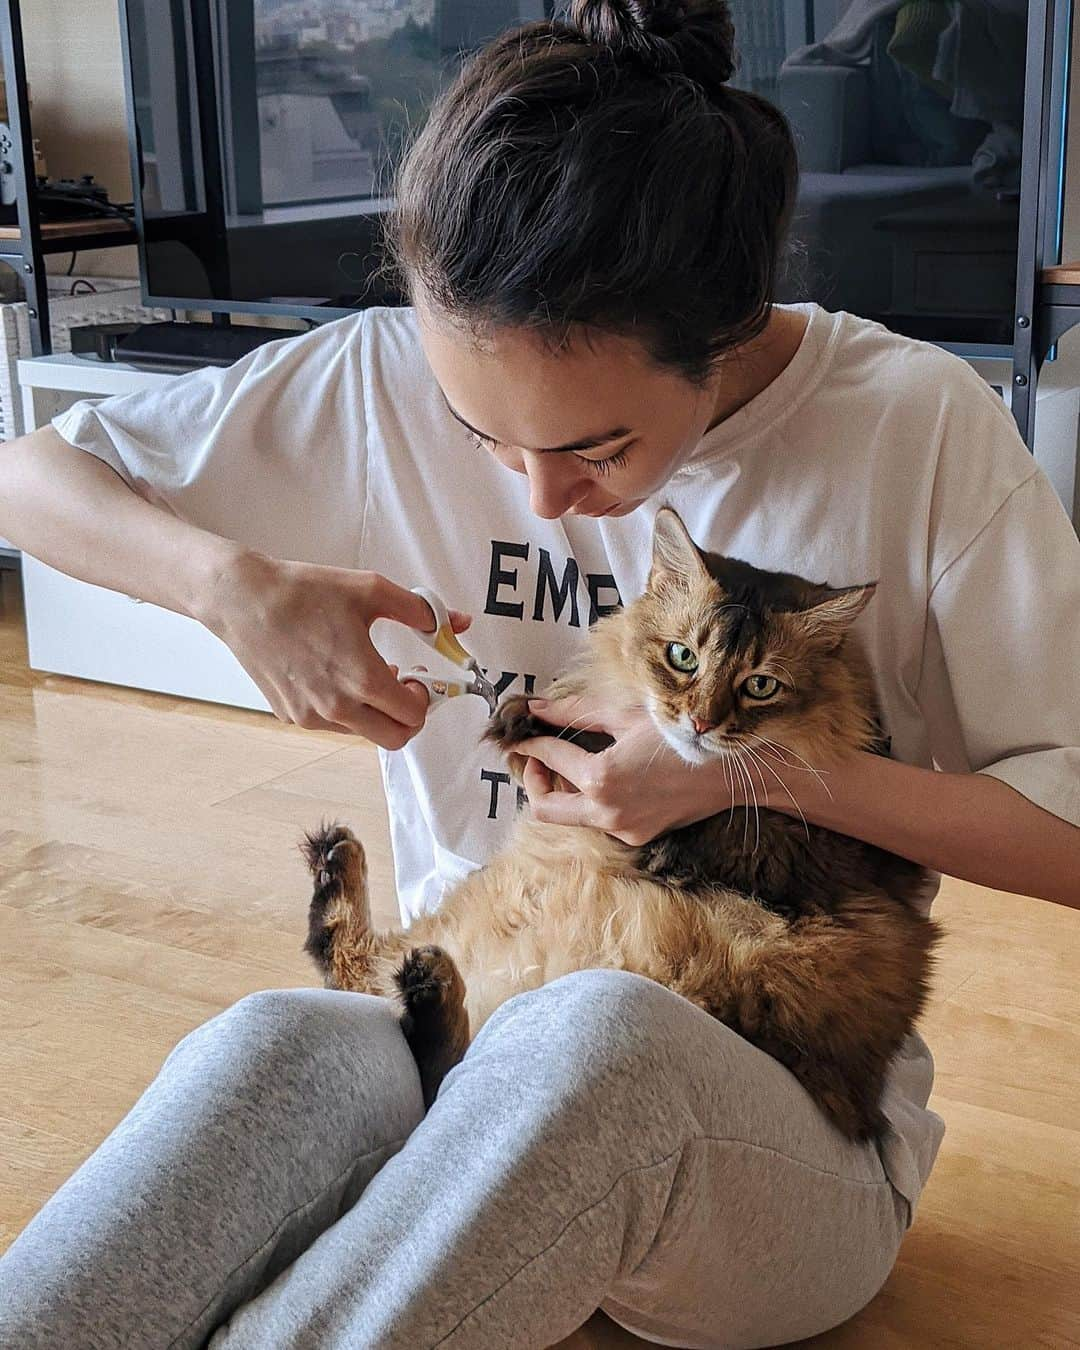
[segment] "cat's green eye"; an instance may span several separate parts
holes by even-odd
[[[670,665],[678,671],[689,674],[695,672],[698,667],[698,656],[691,648],[679,643],[671,642],[666,649],[666,657]]]
[[[742,692],[752,699],[759,700],[765,700],[771,698],[780,689],[780,681],[774,677],[757,674],[747,678],[741,686]]]

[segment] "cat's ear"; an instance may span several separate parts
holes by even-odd
[[[664,575],[686,582],[710,578],[701,554],[678,514],[671,507],[662,507],[655,516],[652,551],[652,561],[648,584],[651,590]]]
[[[877,583],[840,588],[830,588],[824,599],[798,613],[798,621],[808,636],[830,648],[838,646],[852,625],[865,609],[876,591]]]

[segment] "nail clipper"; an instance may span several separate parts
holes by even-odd
[[[423,684],[429,691],[431,707],[460,695],[475,694],[486,700],[490,714],[494,714],[498,701],[495,687],[484,675],[475,657],[464,648],[454,633],[447,609],[442,600],[430,590],[418,587],[413,591],[427,603],[434,617],[434,630],[430,632],[415,630],[423,641],[451,663],[469,674],[467,679],[448,679],[431,673],[420,667],[403,672],[401,678]]]

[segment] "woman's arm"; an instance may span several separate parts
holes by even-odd
[[[841,764],[819,780],[806,773],[794,791],[808,821],[856,837],[941,872],[996,889],[1037,897],[1080,909],[1080,828],[1040,808],[1007,784],[987,775],[937,772],[862,753]],[[775,783],[769,805],[793,816],[797,812]],[[790,785],[794,775],[789,771],[783,776]]]
[[[548,724],[601,730],[614,737],[614,745],[595,755],[565,741],[546,736],[522,743],[521,750],[531,757],[524,780],[534,818],[549,822],[594,826],[636,846],[666,831],[737,806],[758,804],[855,837],[960,879],[1080,908],[1080,829],[1037,806],[1008,785],[985,775],[935,772],[869,754],[858,754],[818,775],[771,756],[747,764],[746,778],[730,772],[721,759],[690,767],[663,742],[647,714],[640,713],[621,721],[588,716],[577,699],[554,704],[536,700],[530,705]],[[578,792],[555,792],[541,764],[561,775]]]
[[[423,630],[431,621],[430,609],[419,597],[374,573],[271,558],[191,524],[141,498],[106,463],[65,441],[51,426],[0,447],[0,533],[36,558],[78,579],[129,594],[200,621],[228,645],[281,720],[309,728],[362,734],[385,748],[401,748],[425,722],[428,696],[421,686],[401,684],[371,643],[368,629],[377,618],[389,618]],[[456,632],[468,626],[468,616],[454,614]]]
[[[136,495],[120,476],[99,459],[67,443],[50,425],[0,447],[0,536],[53,567],[79,579],[122,592],[200,620],[208,618],[207,607],[217,593],[219,580],[244,552],[237,544],[184,522]]]

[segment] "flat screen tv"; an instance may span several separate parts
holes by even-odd
[[[800,146],[800,188],[780,299],[811,299],[880,320],[896,330],[977,355],[1008,355],[1013,343],[1019,275],[1035,259],[1055,261],[1059,243],[1066,65],[1071,5],[1065,0],[733,0],[741,67],[734,83],[764,94],[784,108]],[[552,0],[122,0],[123,34],[143,287],[148,304],[331,318],[368,304],[401,302],[378,271],[379,226],[402,148],[436,92],[470,52],[503,29],[543,17]]]

